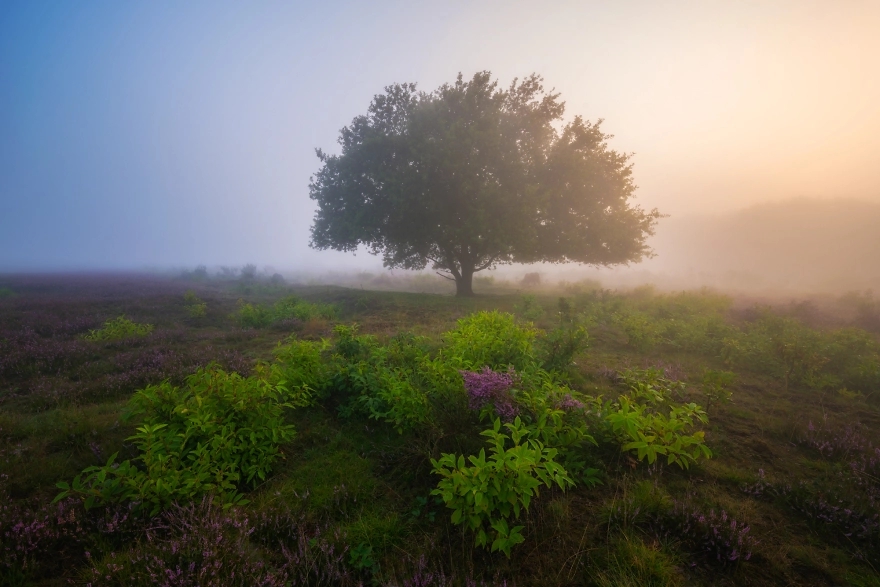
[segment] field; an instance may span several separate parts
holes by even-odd
[[[589,283],[522,292],[483,284],[486,294],[471,299],[248,279],[161,278],[131,275],[0,276],[0,585],[521,585],[880,585],[880,305],[865,293],[814,302],[758,304],[707,291],[660,294],[649,288],[613,293]]]

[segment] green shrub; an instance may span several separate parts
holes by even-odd
[[[400,433],[426,423],[430,417],[429,393],[434,390],[430,384],[433,375],[432,368],[436,367],[429,359],[422,339],[406,334],[393,338],[388,345],[379,345],[374,337],[357,335],[357,324],[349,326],[339,325],[333,329],[337,336],[334,347],[336,355],[335,372],[331,378],[333,388],[342,394],[347,403],[342,406],[341,413],[347,417],[361,412],[371,418],[389,423]],[[427,369],[422,373],[423,363]]]
[[[680,394],[684,384],[661,378],[658,370],[635,371],[631,370],[620,374],[629,391],[614,401],[607,401],[602,404],[601,399],[595,400],[601,419],[612,439],[621,445],[623,451],[634,451],[639,459],[654,463],[659,455],[667,456],[667,464],[675,464],[682,468],[687,468],[701,458],[711,458],[712,452],[704,443],[704,431],[695,430],[697,423],[708,424],[708,418],[704,410],[695,403],[678,404],[673,401],[673,395]]]
[[[7,287],[0,287],[0,299],[11,297],[15,295],[15,293],[11,288]]]
[[[529,294],[522,296],[520,304],[517,305],[516,310],[524,319],[531,321],[537,321],[544,315],[545,311],[544,309],[537,300],[536,296]]]
[[[271,364],[259,364],[256,370],[275,385],[285,390],[286,401],[298,405],[309,405],[327,390],[331,373],[331,368],[325,356],[331,345],[325,341],[316,342],[294,340],[279,346],[273,352],[275,359]]]
[[[337,312],[335,306],[328,304],[322,304],[310,303],[300,299],[295,296],[288,296],[274,303],[272,315],[275,322],[290,319],[295,319],[303,321],[307,321],[313,319],[324,319],[331,320],[336,318]]]
[[[151,333],[154,327],[152,324],[140,324],[133,322],[122,316],[106,321],[101,329],[91,330],[82,337],[86,340],[93,341],[107,341],[133,337],[145,336]]]
[[[274,319],[270,309],[260,304],[251,304],[239,299],[239,309],[236,316],[237,320],[242,327],[255,328],[264,328],[270,325]]]
[[[449,359],[457,364],[461,369],[478,370],[486,366],[495,369],[503,369],[511,365],[519,371],[535,361],[533,343],[538,333],[530,324],[518,325],[513,315],[496,311],[482,311],[458,320],[456,328],[444,335],[446,345],[444,351]]]
[[[653,348],[660,340],[660,328],[659,323],[647,314],[639,311],[630,310],[616,313],[612,316],[612,323],[622,330],[627,338],[627,345],[639,350],[647,350]]]
[[[730,371],[712,370],[704,370],[701,382],[702,390],[706,398],[706,409],[708,411],[712,403],[726,403],[730,401],[732,394],[729,388],[735,381],[736,375]]]
[[[187,502],[203,494],[214,493],[225,503],[242,503],[239,488],[265,480],[274,462],[281,457],[280,444],[290,441],[294,435],[294,427],[284,424],[281,394],[276,387],[256,377],[244,378],[212,366],[190,375],[183,389],[166,383],[138,391],[131,400],[129,415],[143,418],[136,434],[130,438],[141,453],[136,459],[116,464],[114,454],[104,467],[88,467],[70,483],[59,483],[58,487],[64,490],[55,500],[74,494],[84,498],[86,507],[116,501],[138,501],[154,514],[175,501]]]
[[[514,422],[503,426],[509,430],[509,435],[501,432],[501,421],[496,418],[493,428],[482,433],[490,442],[490,455],[487,460],[484,448],[477,456],[468,457],[471,466],[466,465],[465,457],[444,453],[440,459],[432,461],[434,473],[442,477],[432,494],[440,496],[453,513],[451,519],[454,524],[463,524],[476,533],[476,545],[485,547],[489,546],[492,551],[503,551],[509,558],[512,547],[524,541],[521,531],[523,526],[509,526],[510,518],[518,519],[523,511],[528,509],[532,499],[539,494],[539,488],[542,484],[548,487],[555,485],[563,490],[574,485],[564,468],[554,461],[557,451],[546,447],[538,440],[528,438],[529,432],[518,417]]]
[[[187,291],[184,296],[184,307],[189,317],[194,319],[203,318],[206,314],[207,305],[204,301],[197,297],[193,291]]]
[[[239,299],[239,309],[234,318],[244,327],[263,328],[290,320],[296,320],[304,322],[314,319],[335,319],[337,312],[335,306],[328,304],[315,304],[304,301],[295,296],[288,296],[277,301],[273,306],[269,307],[259,304],[251,304]]]
[[[559,325],[542,336],[538,339],[538,350],[543,367],[547,370],[562,373],[566,373],[573,363],[574,356],[586,349],[589,342],[589,336],[585,320],[580,316],[575,314],[569,301],[565,298],[559,298]]]

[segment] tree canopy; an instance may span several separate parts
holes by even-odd
[[[455,280],[458,295],[472,295],[472,274],[501,264],[542,262],[608,265],[637,261],[651,252],[645,243],[660,215],[656,210],[646,212],[629,202],[634,192],[630,155],[609,149],[599,121],[593,124],[579,117],[563,122],[564,106],[557,93],[544,91],[541,78],[534,74],[501,90],[489,72],[479,72],[466,82],[460,74],[454,84],[444,84],[431,93],[419,92],[414,84],[392,84],[374,98],[366,114],[356,117],[340,134],[341,155],[316,152],[323,165],[310,182],[310,197],[319,204],[310,235],[312,248],[354,251],[363,244],[374,254],[381,254],[387,268],[424,269],[428,264]]]

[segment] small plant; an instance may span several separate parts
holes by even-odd
[[[653,532],[660,537],[670,537],[682,542],[695,554],[714,564],[723,566],[737,563],[742,560],[748,561],[758,543],[751,535],[749,525],[737,520],[722,510],[718,512],[711,510],[707,513],[684,502],[675,502],[671,511],[656,517],[653,522]]]
[[[188,316],[191,318],[196,319],[203,318],[206,314],[207,305],[204,301],[197,297],[193,291],[187,291],[184,296],[184,306]]]
[[[359,571],[365,571],[371,574],[378,572],[379,568],[379,564],[374,558],[371,544],[361,543],[349,549],[349,564],[355,569]]]
[[[544,309],[537,300],[537,299],[534,295],[528,294],[521,297],[521,303],[517,306],[516,311],[525,319],[531,321],[538,321],[545,313]]]
[[[523,511],[528,509],[533,497],[538,496],[541,484],[550,487],[555,485],[564,490],[574,484],[563,467],[554,460],[558,450],[545,447],[540,441],[528,438],[529,432],[518,417],[512,423],[504,424],[510,434],[501,433],[501,420],[496,418],[493,428],[480,433],[488,438],[491,445],[488,460],[484,448],[478,455],[468,457],[469,467],[463,455],[445,454],[438,460],[432,460],[433,472],[443,477],[432,494],[440,496],[453,513],[451,518],[454,525],[463,524],[476,533],[476,544],[496,551],[500,550],[509,557],[513,546],[524,541],[521,531],[523,526],[509,526],[509,519],[518,519]]]
[[[572,306],[567,298],[561,297],[558,303],[559,325],[539,339],[539,347],[541,351],[543,368],[561,373],[566,373],[573,363],[575,355],[585,350],[589,341],[589,335],[583,319],[574,313]]]
[[[731,400],[732,393],[729,387],[735,382],[736,378],[735,374],[729,371],[711,370],[706,369],[703,374],[701,382],[702,391],[706,399],[706,411],[708,411],[713,403],[727,403]]]
[[[109,341],[132,337],[141,337],[150,334],[153,330],[154,326],[151,324],[138,324],[120,315],[120,317],[106,321],[101,329],[91,330],[86,334],[82,338],[89,341]]]
[[[682,468],[687,468],[701,458],[711,458],[712,452],[704,443],[704,431],[693,431],[697,423],[708,424],[708,418],[704,410],[695,403],[678,404],[673,401],[672,395],[680,392],[685,384],[661,378],[659,370],[650,369],[642,372],[632,370],[621,373],[620,377],[629,389],[629,393],[619,396],[617,401],[606,401],[599,409],[602,422],[609,427],[611,436],[619,442],[623,451],[635,451],[639,459],[653,464],[659,456],[666,456],[668,464],[675,464]]]

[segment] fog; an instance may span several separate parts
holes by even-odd
[[[880,107],[880,3],[855,1],[843,3],[780,1],[745,3],[561,2],[548,6],[529,2],[363,3],[70,3],[4,2],[0,7],[0,271],[107,270],[162,270],[253,263],[300,277],[382,271],[380,260],[361,252],[357,256],[307,248],[314,206],[308,197],[309,178],[318,168],[315,147],[334,152],[340,128],[365,111],[373,95],[392,82],[413,81],[425,90],[479,70],[489,69],[504,84],[535,71],[566,100],[566,115],[602,119],[615,149],[632,153],[639,205],[666,213],[652,242],[657,257],[638,265],[615,269],[513,267],[496,274],[516,281],[526,272],[542,272],[550,279],[594,277],[613,287],[651,281],[664,288],[711,286],[756,291],[837,291],[880,287]]]

